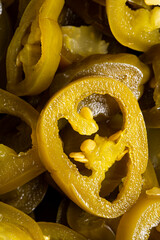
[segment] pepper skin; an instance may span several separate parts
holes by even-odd
[[[44,238],[48,239],[61,240],[61,239],[66,240],[87,240],[84,236],[76,232],[68,227],[61,224],[49,222],[40,222],[38,223],[44,235]]]
[[[6,63],[7,69],[7,90],[15,94],[20,96],[27,95],[34,95],[38,94],[47,89],[50,84],[59,64],[60,59],[60,55],[62,44],[62,35],[61,30],[57,21],[59,15],[62,9],[65,0],[54,1],[48,0],[32,0],[28,5],[21,19],[19,26],[16,31],[8,48],[7,55]],[[23,80],[23,71],[25,76]]]
[[[146,8],[139,8],[135,10],[129,7],[126,0],[106,0],[106,10],[110,27],[113,34],[116,39],[123,45],[135,50],[144,52],[148,50],[152,46],[156,44],[160,43],[160,36],[159,31],[160,23],[159,19],[160,13],[160,8],[157,6],[152,9],[148,9],[148,5]]]
[[[74,82],[53,96],[48,103],[42,112],[38,121],[37,132],[38,146],[40,157],[44,165],[60,188],[65,192],[68,197],[83,209],[95,215],[107,218],[114,218],[123,214],[138,198],[141,191],[142,183],[142,175],[147,167],[148,155],[148,151],[146,130],[142,114],[136,99],[132,92],[122,83],[113,79],[105,77],[85,77]],[[59,136],[58,120],[65,117],[71,125],[73,129],[83,135],[91,135],[98,131],[98,126],[93,117],[90,109],[83,107],[78,114],[77,110],[78,104],[85,98],[93,93],[100,94],[109,94],[117,101],[122,111],[124,123],[121,131],[117,132],[109,137],[102,137],[96,134],[94,140],[88,138],[89,144],[84,141],[81,145],[81,153],[71,153],[70,158],[74,158],[75,162],[80,161],[82,156],[82,163],[84,163],[86,168],[92,172],[89,176],[81,174],[76,166],[69,158],[63,151],[63,144]],[[107,201],[106,199],[99,196],[101,184],[105,177],[105,174],[114,163],[122,158],[128,153],[128,160],[127,165],[128,169],[127,174],[123,182],[122,187],[116,199],[112,202]]]
[[[61,88],[65,86],[72,81],[78,78],[91,75],[102,75],[108,77],[114,78],[126,84],[132,91],[138,100],[142,96],[143,92],[143,85],[149,80],[150,74],[150,70],[148,66],[141,61],[140,61],[138,57],[132,54],[124,53],[120,53],[118,54],[99,54],[93,55],[66,68],[61,72],[56,74],[50,87],[51,95]]]
[[[26,214],[19,210],[7,204],[0,202],[0,217],[1,215],[0,222],[0,233],[1,239],[19,240],[23,239],[28,240],[44,240],[42,231],[41,230],[38,224],[30,217]]]
[[[30,126],[32,130],[31,139],[32,137],[32,148],[25,152],[21,152],[17,154],[13,149],[3,144],[0,144],[0,195],[15,189],[19,186],[21,186],[45,171],[45,169],[42,164],[39,157],[37,149],[36,127],[37,122],[39,114],[32,106],[18,97],[4,90],[0,89],[0,113],[8,114],[13,115],[20,118],[21,120],[26,122]]]
[[[147,193],[143,194],[139,199],[135,205],[127,212],[123,215],[118,226],[116,237],[116,240],[135,240],[133,239],[140,240],[147,240],[149,237],[151,229],[159,224],[160,220],[160,193],[159,188],[154,188],[149,190],[148,189]]]

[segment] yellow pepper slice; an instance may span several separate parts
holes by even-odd
[[[83,60],[79,61],[73,65],[71,65],[63,70],[63,71],[56,74],[54,79],[50,87],[50,91],[52,95],[61,88],[65,86],[69,83],[81,77],[92,75],[102,75],[108,77],[114,78],[126,84],[132,91],[138,100],[142,96],[144,89],[144,84],[149,80],[151,73],[149,67],[145,64],[136,56],[132,54],[124,53],[120,53],[118,54],[96,54],[86,58]]]
[[[147,193],[142,195],[134,206],[127,212],[123,215],[118,226],[116,237],[116,240],[129,240],[134,239],[139,240],[144,239],[142,240],[147,240],[149,237],[151,229],[159,224],[160,220],[160,189],[158,188],[154,188],[149,190],[145,191]]]
[[[106,8],[109,24],[112,32],[115,38],[123,45],[135,50],[142,51],[146,51],[152,46],[156,44],[160,43],[160,36],[159,32],[160,22],[160,9],[157,5],[152,9],[143,8],[139,8],[133,11],[128,5],[126,0],[106,0]]]
[[[84,211],[75,204],[72,202],[70,202],[68,207],[67,210],[67,222],[72,229],[87,237],[87,239],[96,240],[115,240],[115,234],[120,218],[110,219],[106,219],[95,216]]]
[[[16,31],[9,46],[7,53],[6,65],[7,67],[7,90],[15,94],[20,96],[27,95],[35,95],[40,93],[46,89],[50,84],[59,64],[60,59],[60,55],[62,44],[62,35],[61,30],[57,21],[59,15],[62,9],[65,0],[54,1],[48,0],[32,0],[28,5],[21,19],[19,26]],[[25,76],[23,80],[23,71]]]
[[[108,52],[107,49],[109,44],[106,41],[102,40],[102,34],[95,28],[91,25],[89,26],[82,26],[78,27],[72,26],[62,26],[61,28],[63,36],[63,44],[61,54],[61,67],[64,67],[74,62],[76,62],[88,56],[96,54],[105,54]]]
[[[19,210],[7,204],[0,202],[0,237],[1,239],[14,240],[23,240],[21,239],[30,240],[44,240],[42,232],[38,224],[30,217],[26,214]]]
[[[80,234],[66,226],[61,224],[49,222],[39,222],[38,224],[42,231],[44,236],[44,239],[48,240],[52,239],[57,240],[62,240],[60,239],[67,240],[87,240],[84,236]]]
[[[0,113],[10,114],[15,116],[26,122],[30,126],[32,130],[31,139],[32,137],[32,148],[25,152],[21,152],[17,154],[14,150],[7,146],[0,144],[0,194],[2,194],[13,190],[39,175],[41,173],[45,171],[45,170],[39,158],[37,148],[36,127],[37,122],[39,114],[33,107],[23,100],[16,96],[4,90],[0,89]]]
[[[160,5],[160,0],[144,0],[147,5]]]
[[[14,207],[22,211],[27,214],[31,214],[40,203],[43,199],[47,191],[48,187],[48,185],[45,180],[43,174],[41,174],[41,175],[28,182],[22,186],[21,186],[10,192],[8,192],[2,195],[0,195],[0,201],[1,201]]]
[[[159,187],[159,183],[157,178],[155,170],[152,163],[150,159],[149,158],[148,163],[146,170],[143,175],[143,185],[142,192],[143,192],[154,187]]]
[[[132,92],[122,83],[113,79],[105,77],[85,77],[72,83],[52,97],[42,112],[39,119],[37,127],[37,134],[39,154],[43,163],[55,181],[68,196],[72,200],[83,209],[93,214],[103,217],[115,218],[121,215],[138,199],[142,185],[142,174],[146,169],[148,158],[148,151],[146,130],[142,114],[136,99]],[[109,137],[102,137],[96,134],[94,139],[95,145],[93,149],[90,144],[83,142],[81,146],[81,153],[72,153],[73,161],[72,163],[69,158],[63,151],[63,144],[59,135],[58,120],[64,118],[68,120],[74,130],[78,132],[82,135],[91,135],[97,132],[98,126],[89,110],[85,113],[77,112],[78,104],[85,98],[94,93],[97,94],[109,94],[117,101],[123,114],[124,122],[122,130]],[[113,202],[108,201],[99,195],[101,184],[105,177],[105,174],[114,163],[122,158],[126,154],[128,154],[128,171],[119,194]],[[84,162],[86,168],[92,172],[91,175],[82,175],[76,166],[76,161]]]

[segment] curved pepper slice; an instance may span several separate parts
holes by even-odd
[[[128,5],[126,0],[106,0],[106,8],[109,24],[112,32],[116,39],[123,45],[136,50],[141,51],[146,51],[152,46],[156,44],[160,43],[160,35],[159,31],[160,23],[159,18],[160,20],[160,8],[157,6],[152,9],[147,9],[148,7],[144,8],[140,8],[133,11]]]
[[[26,214],[19,210],[7,204],[0,202],[0,235],[1,239],[15,240],[19,240],[23,239],[28,240],[44,240],[42,231],[41,230],[38,224],[30,217]]]
[[[132,54],[124,53],[120,53],[118,54],[98,54],[88,57],[81,61],[64,69],[62,72],[56,74],[54,79],[50,87],[51,94],[55,93],[56,91],[65,86],[72,81],[78,78],[91,75],[102,75],[108,77],[114,78],[124,83],[129,87],[138,100],[142,96],[143,92],[143,88],[144,83],[148,81],[150,76],[150,70],[148,66],[141,61],[140,61],[138,57]]]
[[[151,108],[148,107],[148,108],[143,111],[143,113],[146,125],[150,128],[159,128],[160,126],[160,69],[160,62],[159,58],[160,52],[160,44],[158,44],[153,46],[147,51],[148,52],[143,53],[140,57],[145,64],[151,65],[153,70],[153,74],[150,85],[154,88],[153,94],[154,106]]]
[[[57,20],[63,6],[64,0],[57,1],[45,0],[32,0],[28,5],[25,11],[18,27],[13,37],[8,49],[6,62],[7,70],[7,89],[17,95],[23,96],[24,95],[35,95],[40,93],[46,89],[50,84],[59,64],[60,58],[60,53],[62,45],[62,34]],[[25,76],[23,80],[22,74],[24,70]]]
[[[0,113],[10,114],[20,118],[21,120],[26,122],[30,126],[32,130],[31,139],[32,137],[32,148],[25,152],[21,152],[17,154],[13,149],[2,144],[0,144],[0,194],[2,194],[13,190],[39,175],[41,173],[45,171],[44,167],[43,167],[39,158],[37,148],[36,127],[37,122],[39,114],[32,106],[18,97],[4,90],[0,89]]]
[[[116,240],[128,240],[132,239],[141,240],[141,239],[146,240],[149,238],[150,232],[152,228],[157,226],[160,222],[160,189],[155,187],[155,188],[146,191],[146,193],[141,196],[137,202],[128,212],[123,215],[118,226],[116,237]]]
[[[154,187],[159,187],[159,184],[155,170],[155,165],[153,168],[153,165],[150,159],[149,158],[148,163],[146,170],[143,175],[143,183],[142,192],[143,192]],[[149,149],[150,151],[150,148]]]
[[[84,236],[78,233],[66,226],[61,224],[49,222],[40,222],[38,223],[44,235],[44,239],[48,239],[61,240],[61,239],[66,240],[87,240]]]
[[[103,40],[102,39],[102,34],[95,28],[91,25],[89,26],[82,26],[78,27],[72,26],[62,26],[61,28],[63,36],[63,44],[61,54],[61,64],[60,62],[61,67],[65,67],[70,64],[91,55],[98,54],[103,54],[107,53],[108,43]]]
[[[27,214],[29,214],[34,211],[34,210],[40,203],[45,195],[47,191],[48,185],[45,181],[43,175],[41,175],[21,186],[12,191],[2,195],[0,195],[0,201],[1,201],[10,205],[22,211]]]
[[[137,199],[141,190],[142,178],[141,174],[145,171],[148,159],[148,152],[146,132],[145,126],[141,112],[136,99],[132,92],[122,83],[113,79],[105,77],[88,77],[74,82],[52,97],[42,112],[38,122],[37,129],[38,148],[41,159],[47,169],[51,174],[53,178],[65,193],[78,205],[85,210],[93,214],[105,217],[113,218],[122,215]],[[89,176],[83,176],[79,171],[75,164],[71,162],[67,155],[63,152],[63,145],[59,135],[58,120],[65,117],[71,125],[73,129],[83,135],[91,135],[97,132],[98,126],[93,118],[91,109],[84,107],[77,113],[78,104],[85,98],[93,93],[100,94],[110,94],[118,103],[124,116],[124,124],[122,130],[109,137],[102,137],[96,134],[94,140],[90,139],[89,143],[83,142],[81,146],[81,153],[71,153],[72,157],[76,160],[80,161],[82,155],[82,161],[85,165],[93,173]],[[105,174],[114,163],[122,158],[127,153],[129,157],[128,162],[128,171],[119,194],[112,203],[103,198],[99,195],[101,184],[105,177]]]
[[[72,229],[87,237],[87,239],[96,240],[115,240],[115,234],[120,218],[110,219],[106,219],[95,216],[84,211],[75,204],[72,202],[70,202],[67,211],[66,216],[67,214],[67,222]]]

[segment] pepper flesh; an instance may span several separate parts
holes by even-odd
[[[160,192],[159,190],[159,194],[154,193],[154,189],[160,189],[158,188],[153,188],[153,191],[152,189],[148,191],[147,190],[147,194],[143,194],[139,199],[135,205],[127,212],[123,215],[121,219],[118,227],[116,236],[116,240],[128,240],[132,239],[141,240],[147,240],[150,234],[150,230],[158,225],[160,217]]]
[[[123,214],[137,199],[141,190],[142,178],[141,174],[145,171],[148,159],[148,152],[146,132],[144,121],[136,99],[131,91],[122,83],[113,79],[105,77],[88,77],[74,82],[52,97],[42,112],[38,122],[37,129],[38,148],[41,159],[46,168],[51,174],[54,180],[71,199],[82,208],[90,213],[104,217],[114,218]],[[123,114],[124,120],[124,124],[121,133],[118,135],[117,144],[114,140],[101,137],[97,135],[95,153],[88,160],[86,167],[92,170],[91,176],[84,176],[80,174],[75,164],[71,162],[63,150],[62,142],[59,136],[59,131],[57,121],[62,118],[66,118],[69,122],[74,130],[83,135],[90,135],[98,131],[98,126],[94,119],[87,119],[77,112],[77,107],[79,102],[92,93],[101,94],[108,94],[115,98],[119,105]],[[105,177],[105,173],[116,161],[120,159],[126,149],[129,155],[128,172],[118,197],[112,203],[99,196],[99,192],[101,187],[101,183]],[[95,160],[98,156],[98,161]]]
[[[124,53],[120,53],[118,54],[98,54],[91,56],[87,58],[82,61],[77,62],[77,63],[66,68],[61,72],[56,74],[54,79],[50,87],[51,94],[53,94],[57,91],[71,82],[81,77],[92,75],[99,75],[114,78],[126,84],[132,91],[135,95],[138,100],[143,94],[143,86],[149,79],[151,73],[149,67],[141,61],[140,61],[138,57],[132,54]]]
[[[31,240],[44,240],[42,232],[40,228],[36,222],[30,217],[26,214],[11,206],[7,204],[0,202],[0,217],[1,215],[0,222],[0,235],[2,238],[3,239],[11,239],[18,240],[22,239]]]
[[[66,240],[87,240],[84,236],[76,232],[68,227],[61,224],[49,222],[40,222],[38,223],[43,233],[44,237],[44,239],[48,239],[61,240],[61,239]]]
[[[82,234],[88,238],[86,239],[97,240],[102,240],[100,239],[107,240],[114,240],[115,238],[115,234],[120,218],[112,219],[106,219],[95,216],[84,211],[75,204],[72,202],[70,202],[68,207],[67,210],[67,222],[72,229]]]
[[[17,95],[21,96],[26,95],[34,95],[38,94],[47,89],[50,84],[59,64],[60,58],[60,53],[62,45],[62,35],[61,30],[57,21],[59,15],[64,4],[64,0],[57,1],[43,0],[38,1],[36,0],[32,0],[28,5],[25,11],[18,27],[13,37],[8,49],[7,54],[6,64],[7,68],[7,90],[12,92]],[[22,73],[24,71],[25,76],[24,80],[22,77]],[[30,32],[28,32],[30,27]]]
[[[45,171],[43,166],[38,155],[37,146],[36,130],[36,126],[39,114],[32,106],[18,97],[4,90],[0,89],[0,113],[10,114],[15,116],[26,122],[30,126],[32,130],[31,139],[32,137],[32,148],[25,152],[21,152],[17,154],[14,150],[7,146],[0,144],[0,160],[1,158],[0,165],[0,194],[8,192],[17,188],[17,187],[22,185],[40,174]]]
[[[106,0],[106,10],[110,27],[113,34],[116,39],[123,45],[136,50],[144,52],[154,45],[160,43],[160,36],[159,32],[160,22],[159,20],[160,16],[160,8],[156,6],[153,9],[141,8],[133,10],[126,4],[128,2],[125,0]]]
[[[42,200],[45,195],[46,194],[48,185],[47,184],[44,180],[44,176],[42,175],[41,175],[37,177],[23,185],[24,186],[19,187],[12,191],[2,195],[0,195],[0,201],[1,201],[10,205],[22,211],[27,214],[29,214],[34,211],[34,210],[39,204]]]

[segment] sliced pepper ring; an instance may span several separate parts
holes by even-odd
[[[37,128],[37,136],[39,153],[42,161],[47,169],[51,174],[55,181],[68,196],[72,200],[83,209],[93,214],[103,217],[114,218],[123,214],[138,198],[142,187],[142,174],[146,169],[148,158],[148,151],[146,130],[142,114],[136,99],[132,92],[122,83],[113,79],[105,77],[86,77],[74,82],[53,96],[48,103],[42,112],[38,121]],[[82,146],[82,153],[86,153],[87,162],[84,163],[88,169],[92,169],[92,173],[89,177],[81,175],[75,164],[71,162],[67,155],[63,152],[63,145],[59,135],[58,120],[65,117],[71,125],[73,129],[83,135],[90,135],[98,131],[98,126],[88,110],[85,115],[76,111],[80,101],[93,93],[100,94],[110,94],[118,103],[124,116],[124,123],[122,131],[108,138],[104,138],[96,135],[94,140],[97,146],[87,153]],[[120,160],[126,150],[129,156],[128,167],[128,172],[121,189],[116,199],[112,203],[99,196],[101,184],[105,177],[105,173],[113,164],[116,160]]]
[[[44,240],[43,234],[37,222],[34,220],[29,216],[23,212],[9,205],[2,202],[0,202],[0,235],[1,239],[8,239],[17,240],[21,239],[32,240]]]
[[[160,10],[159,6],[155,6],[154,8],[148,9],[148,7],[144,8],[141,7],[133,11],[128,5],[128,0],[106,0],[106,10],[110,27],[113,34],[116,39],[123,45],[135,50],[144,52],[154,45],[160,43],[160,36],[159,32],[160,24],[159,18],[160,14]]]
[[[26,9],[21,19],[19,26],[16,30],[11,42],[8,48],[6,61],[7,71],[7,90],[19,96],[30,95],[35,95],[40,93],[48,88],[57,69],[60,61],[60,54],[62,46],[62,35],[61,30],[57,21],[59,15],[62,9],[64,4],[64,0],[57,1],[43,0],[31,0]],[[25,76],[23,80],[22,76],[23,70]]]
[[[123,215],[119,223],[116,235],[116,240],[128,240],[132,239],[141,240],[145,240],[150,239],[149,237],[151,232],[152,228],[157,227],[159,228],[158,224],[160,224],[160,189],[156,187],[153,187],[153,188],[146,191],[146,193],[143,193],[138,200],[134,206],[127,212]],[[159,236],[156,238],[150,238],[153,239],[159,239],[160,233]]]
[[[21,120],[26,122],[30,126],[32,130],[31,139],[32,137],[32,148],[25,152],[21,152],[17,154],[13,149],[2,144],[0,144],[0,195],[13,190],[29,181],[45,171],[45,169],[42,164],[39,157],[37,149],[36,126],[39,114],[32,106],[18,97],[4,90],[0,89],[0,113],[10,114],[20,118]]]

